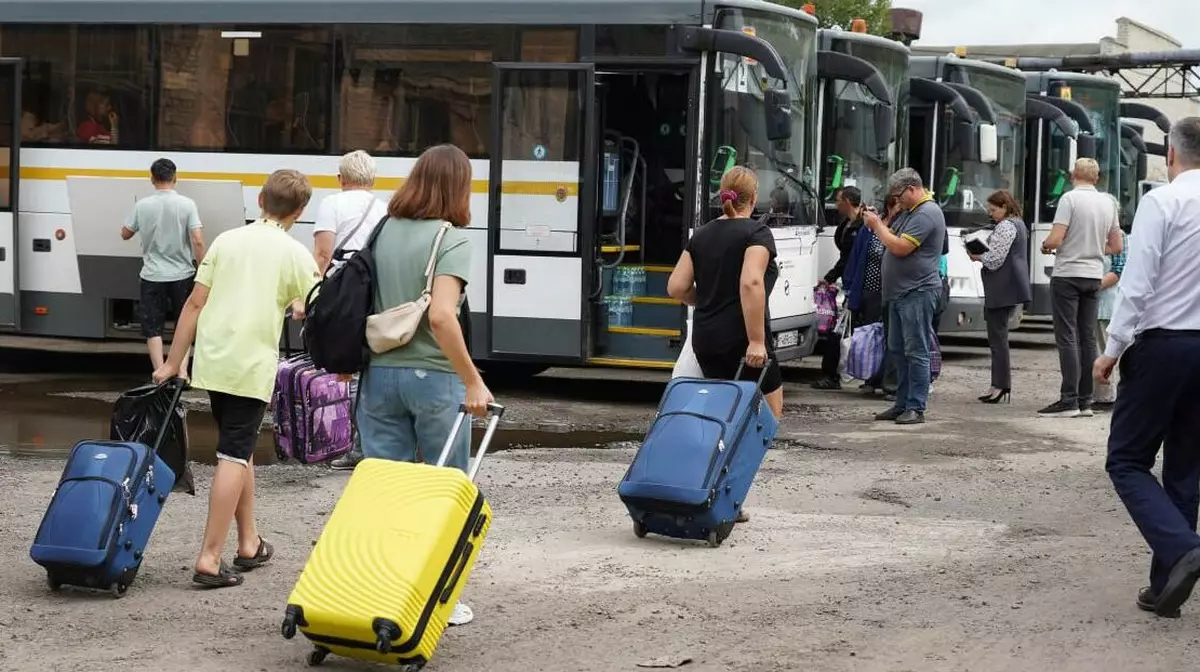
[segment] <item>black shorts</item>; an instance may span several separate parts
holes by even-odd
[[[193,289],[194,276],[182,280],[166,282],[155,282],[142,279],[140,285],[141,332],[145,339],[161,337],[164,326],[168,320],[177,321]]]
[[[268,404],[262,400],[209,391],[211,411],[218,428],[218,441],[216,449],[218,459],[224,459],[245,465],[253,455]]]
[[[734,380],[738,369],[745,355],[745,348],[737,350],[731,350],[717,355],[696,353],[696,358],[705,377],[711,379]],[[767,366],[761,389],[764,394],[768,394],[782,388],[782,374],[774,353],[769,352],[770,361]],[[763,373],[763,369],[744,367],[739,380],[757,381]]]

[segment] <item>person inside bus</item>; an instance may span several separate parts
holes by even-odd
[[[332,263],[335,250],[356,251],[364,247],[378,224],[388,216],[387,205],[372,193],[376,176],[376,163],[373,157],[365,151],[357,150],[343,156],[339,164],[338,181],[342,190],[321,200],[316,217],[314,229],[314,253],[320,273],[324,274]],[[354,448],[348,453],[332,461],[329,466],[336,470],[352,470],[362,458],[361,442],[356,432]],[[358,377],[354,376],[351,383],[352,391],[357,387]]]
[[[1012,194],[1005,190],[998,190],[987,198],[988,212],[995,225],[987,240],[988,251],[980,255],[971,254],[969,258],[982,264],[981,276],[984,288],[984,314],[991,357],[991,386],[988,392],[977,399],[982,403],[993,404],[1011,401],[1011,362],[1009,346],[1009,322],[1014,312],[1022,305],[1032,300],[1028,259],[1028,229],[1023,221],[1021,207]]]
[[[78,140],[90,144],[105,144],[114,145],[119,143],[119,117],[113,106],[109,95],[99,90],[92,90],[86,95],[84,107],[86,119],[77,126],[76,133]]]
[[[770,319],[767,301],[778,277],[777,254],[773,235],[766,223],[751,218],[757,202],[758,182],[755,173],[745,166],[736,166],[725,173],[721,181],[719,195],[724,215],[696,229],[668,280],[668,293],[672,298],[694,306],[692,344],[695,357],[706,378],[731,380],[741,371],[741,379],[754,381],[763,376],[762,391],[775,418],[783,418],[782,376],[770,336]],[[739,512],[738,523],[749,520],[744,512]]]
[[[152,367],[156,370],[164,364],[164,352],[162,334],[166,321],[177,321],[193,288],[196,265],[203,262],[205,247],[202,226],[195,201],[175,191],[177,168],[171,160],[162,157],[151,164],[150,175],[156,193],[137,201],[120,232],[123,241],[139,236],[143,255],[140,276],[141,333],[146,340]],[[182,368],[186,370],[186,356]]]
[[[373,249],[376,268],[376,313],[419,299],[426,289],[426,269],[439,231],[449,223],[437,251],[434,265],[431,302],[413,337],[406,345],[373,356],[361,379],[356,417],[365,457],[414,463],[419,457],[435,464],[464,404],[473,415],[484,416],[494,399],[470,357],[458,315],[471,269],[471,245],[464,229],[469,226],[472,173],[469,158],[458,147],[443,144],[424,151],[388,205],[389,218],[381,226]],[[445,465],[466,471],[470,455],[470,431],[461,431]],[[469,606],[459,603],[450,618],[450,625],[464,625],[474,618]]]
[[[840,188],[835,200],[835,206],[841,218],[835,230],[833,239],[840,256],[833,266],[818,283],[815,291],[824,291],[842,278],[844,287],[848,284],[843,276],[855,244],[856,236],[862,228],[862,192],[856,187],[851,186]],[[822,377],[810,385],[815,389],[822,390],[836,390],[841,388],[838,370],[841,351],[841,340],[840,335],[832,331],[822,336],[818,343],[822,356],[821,365]]]
[[[267,407],[275,386],[281,330],[289,306],[294,319],[304,319],[303,299],[317,282],[316,263],[307,248],[288,233],[309,202],[313,190],[307,177],[295,170],[278,170],[269,176],[259,194],[261,217],[251,224],[235,227],[217,236],[196,273],[195,286],[180,317],[167,362],[154,373],[155,382],[162,383],[180,375],[187,350],[196,343],[193,387],[207,390],[218,431],[217,462],[211,486],[209,507],[202,545],[194,566],[193,582],[207,589],[242,585],[244,573],[269,563],[275,550],[259,534],[254,516],[255,502],[254,451]],[[221,558],[232,521],[237,520],[237,550],[231,567]]]
[[[29,143],[59,143],[65,141],[66,127],[63,122],[52,123],[44,120],[43,113],[49,110],[51,97],[46,87],[39,83],[26,86],[23,92],[22,107],[22,114],[20,122],[21,141]]]

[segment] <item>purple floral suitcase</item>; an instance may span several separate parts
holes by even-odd
[[[281,361],[277,375],[276,386],[272,402],[274,421],[276,453],[281,462],[292,458],[304,464],[320,462],[335,458],[350,451],[353,445],[350,383],[338,380],[338,376],[318,369],[305,354]]]

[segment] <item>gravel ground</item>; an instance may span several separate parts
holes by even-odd
[[[769,454],[747,505],[752,518],[719,549],[655,538],[637,540],[614,490],[636,446],[625,439],[643,433],[659,393],[659,374],[556,372],[520,386],[494,390],[509,407],[510,449],[492,455],[480,478],[497,516],[465,597],[476,611],[475,623],[448,631],[429,670],[498,672],[624,670],[683,664],[687,670],[951,671],[1070,670],[1195,670],[1200,641],[1200,609],[1186,609],[1181,620],[1162,620],[1134,609],[1133,598],[1143,582],[1149,556],[1101,468],[1108,419],[1038,420],[1034,411],[1056,396],[1057,362],[1045,326],[1016,335],[1015,401],[1009,406],[983,406],[973,401],[986,385],[986,351],[978,340],[947,339],[945,370],[934,391],[928,424],[908,429],[869,421],[885,404],[852,391],[818,392],[808,389],[812,369],[790,369],[781,439]],[[27,427],[34,406],[76,435],[102,423],[112,380],[0,375],[0,530],[0,670],[293,670],[305,663],[307,644],[280,638],[279,625],[287,595],[348,476],[317,467],[274,465],[259,467],[259,525],[278,550],[275,561],[235,589],[199,593],[188,584],[204,518],[211,467],[196,465],[199,496],[174,495],[161,519],[140,577],[123,600],[67,590],[51,595],[27,549],[61,469],[61,454],[30,440],[48,424]],[[372,669],[366,665],[330,657],[328,669]],[[563,437],[587,437],[587,447],[561,448]]]

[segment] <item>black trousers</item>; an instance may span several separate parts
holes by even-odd
[[[1118,495],[1153,552],[1150,573],[1150,587],[1158,592],[1164,588],[1171,568],[1183,555],[1200,546],[1200,537],[1196,534],[1198,508],[1200,504],[1200,368],[1200,332],[1179,332],[1151,330],[1140,335],[1120,360],[1120,377],[1108,441],[1106,469]],[[1161,447],[1163,453],[1161,485],[1151,472]]]
[[[1000,390],[1011,389],[1011,360],[1009,342],[1009,328],[1008,323],[1016,306],[1007,307],[985,308],[984,315],[991,358],[991,387]]]
[[[1051,283],[1054,332],[1059,355],[1062,380],[1060,394],[1061,401],[1086,405],[1091,403],[1094,391],[1092,368],[1097,355],[1096,325],[1098,320],[1100,280],[1087,278],[1053,277]]]

